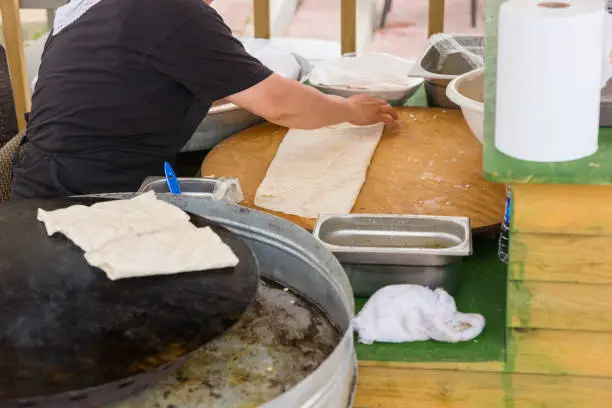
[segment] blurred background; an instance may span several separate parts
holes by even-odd
[[[417,57],[425,48],[427,41],[428,0],[358,0],[358,47],[360,51],[372,50],[386,52],[405,57]],[[340,0],[271,0],[270,8],[272,32],[273,37],[286,37],[323,40],[336,42],[340,41]],[[483,0],[445,0],[445,31],[451,33],[484,33],[483,14]],[[216,0],[211,3],[221,14],[237,36],[253,36],[253,0]],[[46,33],[54,15],[54,9],[21,9],[21,19],[24,41],[36,40]],[[60,5],[62,0],[21,0],[22,8],[25,4]]]

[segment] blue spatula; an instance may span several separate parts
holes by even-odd
[[[171,165],[167,162],[165,162],[164,167],[166,179],[169,189],[172,194],[181,194],[181,190],[177,179],[173,169],[172,169]]]

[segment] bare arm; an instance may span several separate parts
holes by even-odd
[[[287,127],[301,129],[314,129],[345,122],[349,122],[358,125],[367,125],[383,122],[389,125],[397,126],[397,114],[386,102],[365,96],[358,96],[347,99],[341,97],[326,95],[315,89],[274,74],[250,88],[230,96],[225,99],[273,123]]]

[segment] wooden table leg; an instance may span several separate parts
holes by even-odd
[[[254,34],[255,38],[263,38],[267,39],[271,37],[270,16],[270,0],[254,0],[254,10],[253,14]]]
[[[2,16],[4,37],[9,69],[10,73],[19,131],[23,131],[26,126],[25,115],[30,109],[29,87],[27,78],[20,18],[18,0],[0,0],[0,12]]]
[[[445,4],[445,0],[429,0],[429,8],[428,31],[428,35],[430,36],[434,34],[444,32],[444,24]]]
[[[356,52],[356,47],[357,11],[357,0],[341,0],[341,50],[342,54]]]

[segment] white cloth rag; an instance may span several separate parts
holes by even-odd
[[[353,321],[354,329],[358,333],[360,342],[366,344],[377,342],[399,343],[432,340],[454,343],[471,340],[480,335],[486,323],[483,315],[458,312],[453,298],[443,289],[432,290],[424,286],[407,285],[392,285],[382,288],[371,297]]]
[[[246,51],[275,73],[288,79],[298,80],[301,72],[301,66],[294,56],[290,53],[271,44],[266,44],[259,42],[246,41],[242,41]]]
[[[343,57],[324,61],[315,65],[310,75],[309,80],[312,84],[350,89],[362,89],[367,91],[382,90],[390,91],[407,89],[419,83],[421,79],[409,77],[408,74],[415,64],[416,60],[406,60],[383,54],[365,54],[357,57]]]

